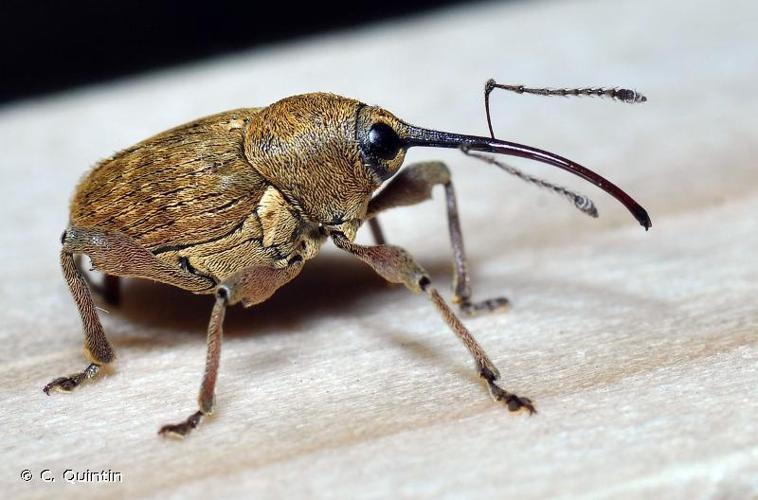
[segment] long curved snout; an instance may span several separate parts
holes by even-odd
[[[592,183],[612,196],[622,203],[642,226],[647,230],[653,225],[646,210],[620,188],[600,175],[585,167],[564,157],[536,148],[512,142],[484,137],[444,132],[407,125],[405,135],[402,139],[405,147],[424,147],[457,148],[520,157],[541,162],[563,169]]]

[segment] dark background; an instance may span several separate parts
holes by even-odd
[[[0,103],[66,89],[72,87],[248,48],[258,45],[343,28],[351,28],[375,21],[406,16],[456,3],[456,0],[380,1],[358,1],[348,6],[317,1],[298,3],[277,1],[233,3],[229,2],[156,1],[148,2],[116,2],[108,0],[41,1],[37,0],[3,0],[0,9],[0,42],[3,53],[3,75],[0,79]]]

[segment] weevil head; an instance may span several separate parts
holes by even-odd
[[[251,121],[246,132],[245,153],[248,159],[263,176],[287,195],[310,220],[328,226],[357,228],[357,223],[365,217],[367,206],[374,191],[399,170],[409,147],[454,148],[521,157],[552,165],[577,175],[603,189],[625,205],[643,227],[649,228],[651,224],[648,214],[637,202],[605,178],[569,159],[534,147],[487,137],[467,135],[422,128],[407,124],[382,108],[366,105],[358,101],[330,94],[315,93],[286,98],[260,111]]]
[[[405,148],[401,140],[405,124],[383,109],[366,105],[356,100],[325,93],[314,93],[285,98],[263,109],[253,117],[246,131],[245,155],[257,171],[278,188],[312,221],[328,225],[338,225],[347,221],[358,221],[364,217],[370,197],[379,186],[397,172],[404,160]]]

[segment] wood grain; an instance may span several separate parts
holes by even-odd
[[[756,498],[758,494],[758,260],[758,131],[756,127],[758,60],[754,2],[673,1],[585,1],[484,4],[267,49],[0,109],[3,155],[0,197],[3,201],[0,336],[0,450],[4,498],[251,496],[255,498]],[[306,266],[301,276],[257,308],[229,310],[217,396],[218,412],[184,443],[158,439],[157,428],[193,410],[205,355],[204,335],[213,300],[145,282],[127,282],[123,305],[102,316],[119,358],[111,374],[71,394],[45,397],[40,388],[52,377],[83,368],[79,319],[58,267],[58,237],[66,222],[66,205],[79,176],[96,160],[167,127],[220,110],[264,104],[290,94],[323,89],[378,104],[417,125],[470,133],[485,133],[481,88],[489,76],[505,82],[555,86],[617,84],[637,88],[650,98],[639,107],[599,101],[493,95],[494,126],[499,136],[556,151],[598,170],[639,199],[652,215],[653,228],[646,234],[614,200],[559,172],[520,162],[522,167],[595,197],[601,215],[598,221],[582,216],[562,199],[523,184],[452,150],[412,152],[407,161],[439,158],[449,162],[455,179],[476,298],[506,294],[514,304],[509,313],[465,321],[501,370],[509,388],[536,401],[538,416],[512,415],[489,400],[465,352],[425,299],[385,284],[364,265],[330,249]],[[383,217],[387,238],[415,255],[444,292],[449,287],[451,265],[441,190],[432,202]],[[64,470],[121,471],[121,483],[67,484]],[[37,474],[50,468],[57,482],[45,484]],[[36,475],[29,483],[19,478],[26,467]]]

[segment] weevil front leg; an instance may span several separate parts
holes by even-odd
[[[417,204],[431,198],[431,192],[435,185],[443,185],[445,192],[449,231],[453,255],[454,280],[453,285],[454,295],[453,300],[463,313],[470,316],[485,312],[504,311],[510,303],[504,296],[473,302],[469,274],[455,192],[449,170],[443,162],[425,162],[410,165],[403,170],[377,195],[369,202],[368,213],[370,226],[377,244],[383,244],[385,240],[381,228],[376,220],[377,214],[391,208]]]
[[[84,345],[86,354],[91,362],[82,372],[54,379],[42,388],[47,395],[53,390],[69,392],[85,381],[94,377],[102,366],[115,360],[115,354],[103,330],[87,280],[77,267],[76,256],[84,254],[89,255],[97,269],[111,276],[130,276],[152,279],[172,284],[191,291],[199,292],[213,287],[214,283],[207,278],[190,274],[179,267],[175,268],[157,259],[154,255],[130,238],[120,233],[70,227],[63,234],[62,241],[63,245],[60,256],[63,273],[72,295],[77,305],[82,321],[85,339]]]
[[[362,246],[353,243],[337,232],[332,238],[337,247],[354,255],[372,267],[377,273],[390,282],[403,284],[415,293],[425,292],[435,306],[443,319],[465,346],[474,359],[480,376],[485,382],[493,399],[504,403],[511,412],[524,408],[531,414],[537,413],[530,399],[518,396],[504,389],[495,382],[501,377],[499,371],[489,358],[484,350],[432,285],[429,276],[403,248],[390,245]]]
[[[288,267],[277,269],[265,267],[253,267],[245,269],[226,280],[216,288],[216,300],[208,327],[206,365],[198,399],[199,409],[181,423],[165,425],[158,431],[160,435],[182,438],[199,425],[203,417],[212,414],[215,403],[215,387],[218,374],[223,333],[223,323],[226,307],[240,302],[246,307],[263,302],[273,295],[276,290],[299,274],[303,264],[303,259],[298,256],[292,259]]]

